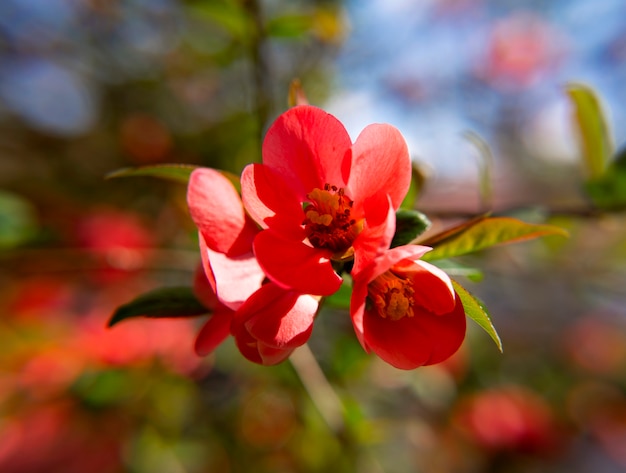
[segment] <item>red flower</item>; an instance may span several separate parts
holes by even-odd
[[[187,201],[191,216],[198,229],[202,262],[206,276],[215,294],[224,305],[235,310],[254,292],[260,287],[265,276],[252,252],[252,242],[258,230],[255,224],[245,213],[238,193],[230,181],[218,171],[208,168],[198,168],[191,174],[188,186]]]
[[[465,336],[466,322],[463,306],[455,292],[448,276],[440,269],[428,263],[417,260],[430,248],[414,245],[393,248],[376,259],[360,272],[353,273],[353,292],[351,302],[351,316],[354,327],[361,344],[367,352],[373,352],[390,364],[401,369],[411,369],[444,361],[454,354],[460,346]]]
[[[287,358],[296,347],[305,343],[310,336],[318,302],[315,298],[278,287],[272,283],[262,284],[265,277],[252,252],[252,240],[258,229],[245,213],[240,198],[232,184],[218,171],[202,168],[194,171],[189,182],[188,203],[192,217],[200,231],[200,244],[204,266],[195,273],[194,289],[197,296],[213,313],[198,334],[195,345],[196,352],[200,355],[208,355],[231,333],[242,354],[251,361],[266,365],[276,364]]]
[[[242,177],[242,196],[247,211],[264,228],[254,239],[254,249],[258,262],[270,279],[280,286],[306,294],[329,295],[335,292],[341,284],[341,277],[334,271],[333,264],[354,259],[354,268],[358,271],[381,252],[388,249],[395,230],[395,212],[409,188],[411,177],[411,165],[406,144],[399,131],[389,125],[373,124],[364,129],[353,145],[343,125],[336,118],[313,106],[301,105],[290,109],[279,117],[270,128],[263,143],[263,164],[252,164],[245,168]]]
[[[274,284],[269,282],[251,296],[235,313],[231,327],[237,345],[240,351],[247,359],[260,364],[269,365],[280,363],[290,356],[294,349],[306,343],[311,334],[314,319],[318,306],[318,300],[312,296],[299,294],[293,291],[287,291]]]

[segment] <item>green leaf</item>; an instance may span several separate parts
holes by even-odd
[[[185,164],[164,164],[160,165],[156,165],[128,168],[124,168],[111,172],[104,177],[107,179],[125,177],[147,176],[170,180],[182,183],[186,185],[193,170],[197,168],[197,166]]]
[[[229,1],[209,0],[211,1],[196,2],[189,6],[189,11],[199,17],[208,20],[216,25],[218,25],[230,34],[234,38],[245,43],[250,33],[254,28],[252,19],[246,10],[236,2]]]
[[[289,38],[297,38],[303,35],[309,31],[313,24],[312,17],[305,15],[297,15],[292,14],[275,17],[267,21],[265,28],[267,34],[272,37]]]
[[[429,219],[422,213],[416,210],[400,209],[396,213],[396,228],[394,236],[391,243],[391,247],[395,247],[411,243],[415,239],[430,227],[431,223]]]
[[[456,281],[452,280],[453,287],[459,296],[464,308],[466,315],[486,331],[496,344],[501,353],[503,351],[502,342],[494,327],[488,312],[486,308],[482,302],[474,296]]]
[[[467,131],[462,135],[471,143],[472,143],[478,152],[479,180],[479,191],[482,208],[487,209],[492,208],[493,192],[491,178],[494,160],[493,155],[489,146],[485,140],[477,134],[471,131]]]
[[[35,210],[29,202],[16,194],[0,191],[0,249],[6,249],[13,248],[31,239],[35,234],[37,230],[37,224]]]
[[[568,232],[561,228],[551,225],[526,223],[510,217],[495,217],[491,218],[482,218],[473,220],[471,225],[466,225],[458,232],[453,232],[444,238],[436,239],[436,236],[422,244],[432,245],[431,241],[436,240],[437,244],[432,251],[425,254],[422,258],[427,261],[457,256],[471,253],[497,245],[523,241],[550,235],[558,235],[568,237]]]
[[[139,177],[144,176],[160,178],[184,184],[188,183],[191,174],[198,166],[186,164],[165,164],[161,165],[155,165],[130,168],[125,168],[114,171],[105,176],[106,179],[125,177]],[[240,193],[241,188],[239,177],[231,172],[223,170],[218,170],[221,174],[229,180]]]
[[[590,179],[596,179],[603,175],[606,169],[608,161],[614,151],[608,124],[599,100],[593,89],[583,84],[571,83],[566,86],[566,91],[574,108],[573,113],[574,122],[579,135],[583,161]]]
[[[158,318],[171,318],[188,317],[206,314],[210,313],[210,310],[203,306],[195,296],[192,288],[188,287],[166,287],[153,290],[138,297],[128,303],[121,306],[114,312],[107,325],[110,327],[125,319],[137,317]]]
[[[606,210],[621,210],[626,209],[626,146],[618,154],[616,158],[610,165],[601,177],[588,181],[585,186],[586,192],[596,207]]]
[[[409,189],[407,193],[400,206],[401,209],[407,209],[411,210],[415,208],[417,200],[425,183],[426,177],[423,171],[417,163],[412,163],[412,177]]]
[[[352,293],[352,288],[351,277],[348,275],[344,275],[343,278],[344,278],[343,282],[338,291],[329,296],[324,299],[324,304],[337,308],[344,309],[348,309],[350,306],[351,297]]]
[[[438,267],[446,272],[449,276],[456,277],[464,277],[473,282],[479,282],[483,280],[484,276],[483,272],[480,269],[466,266],[454,261],[446,259],[436,260],[434,264]]]

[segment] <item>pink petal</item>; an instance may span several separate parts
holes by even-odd
[[[413,286],[415,291],[413,296],[416,304],[437,315],[446,314],[454,310],[456,302],[456,295],[449,277],[445,272],[433,265],[423,261],[411,261],[405,260],[395,265],[394,270],[410,278],[413,282]]]
[[[373,124],[365,128],[358,137],[352,149],[352,161],[348,185],[350,197],[356,202],[362,201],[369,197],[379,193],[390,195],[394,210],[399,207],[409,188],[412,175],[410,158],[405,140],[397,129],[390,125],[382,124]]]
[[[364,211],[366,218],[366,224],[364,228],[353,243],[355,254],[353,272],[358,273],[373,260],[388,250],[395,232],[395,211],[392,207],[388,196],[380,195],[369,198],[364,204]]]
[[[366,298],[368,291],[367,282],[365,282],[361,279],[353,279],[353,288],[351,297],[350,310],[351,318],[355,332],[360,343],[364,350],[368,353],[371,351],[365,342],[364,337],[363,319],[366,302]]]
[[[254,242],[254,250],[259,264],[268,277],[279,286],[304,294],[328,296],[332,294],[338,290],[342,282],[341,277],[334,271],[329,257],[331,253],[327,250],[321,250],[308,246],[301,241],[284,239],[281,235],[271,230],[265,230],[258,234]]]
[[[390,249],[377,258],[360,271],[352,273],[353,280],[358,280],[367,285],[380,275],[389,269],[398,262],[405,259],[416,260],[432,249],[430,247],[418,245],[404,245]]]
[[[301,225],[304,215],[302,208],[302,199],[295,195],[281,177],[276,175],[264,165],[258,164],[249,164],[244,170],[241,177],[242,197],[245,208],[251,217],[264,228],[271,227],[287,234],[301,234],[304,239]]]
[[[286,360],[294,349],[291,348],[277,348],[268,346],[258,341],[251,336],[244,326],[233,321],[231,328],[235,339],[235,342],[241,354],[248,360],[258,364],[267,365],[274,365]]]
[[[280,348],[294,348],[301,345],[307,341],[311,333],[314,318],[319,304],[313,297],[306,295],[299,295],[292,291],[287,291],[272,283],[267,283],[248,300],[237,312],[237,318],[242,317],[246,319],[245,327],[254,338],[269,346]]]
[[[203,267],[205,275],[212,291],[215,293],[216,291],[216,283],[212,268],[208,256],[209,254],[208,247],[203,236],[201,232],[199,232],[198,236],[200,252],[201,259],[201,263]]]
[[[200,356],[205,356],[213,352],[225,339],[230,333],[230,328],[233,312],[224,307],[218,308],[207,321],[199,332],[195,342],[195,351]]]
[[[207,260],[215,279],[216,286],[215,291],[220,302],[232,309],[235,310],[252,294],[261,287],[262,282],[265,276],[256,259],[252,253],[250,253],[235,257],[229,257],[221,253],[206,248],[205,252]]]
[[[431,357],[433,346],[437,341],[428,333],[422,330],[421,326],[415,322],[422,315],[418,313],[413,317],[407,317],[394,321],[380,317],[376,311],[365,311],[363,320],[364,338],[368,346],[383,360],[399,369],[414,369],[427,363]],[[431,318],[436,317],[428,313]]]
[[[214,280],[211,282],[205,273],[204,267],[201,263],[196,269],[194,276],[193,287],[195,295],[202,304],[209,309],[214,309],[219,302],[214,290],[215,282],[211,272],[210,277]]]
[[[263,145],[263,163],[278,174],[284,177],[285,181],[303,202],[306,195],[315,188],[322,188],[327,183],[344,188],[346,181],[344,177],[350,158],[349,152],[352,144],[349,136],[343,125],[333,116],[316,107],[305,105],[291,108],[278,117],[267,132]]]
[[[204,237],[207,245],[215,251],[233,255],[237,255],[249,251],[254,237],[257,232],[256,226],[246,216],[238,193],[230,181],[216,170],[207,168],[200,168],[193,171],[188,184],[187,201],[191,216],[195,223]]]
[[[290,356],[294,349],[290,348],[284,349],[267,346],[260,342],[258,344],[258,352],[262,360],[262,364],[266,366],[276,365],[284,361]]]

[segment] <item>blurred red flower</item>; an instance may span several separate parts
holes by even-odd
[[[558,445],[559,430],[549,406],[540,396],[524,388],[510,386],[486,391],[465,399],[460,404],[455,414],[455,421],[463,433],[481,447],[491,451],[505,451],[529,454],[548,454],[553,452]]]
[[[465,335],[466,325],[464,308],[453,288],[449,277],[440,269],[418,259],[430,249],[423,246],[411,245],[392,249],[376,259],[360,272],[353,273],[353,291],[350,310],[354,328],[363,348],[368,352],[372,351],[389,364],[401,369],[410,369],[442,362],[452,356],[462,344]]]
[[[338,289],[342,280],[333,267],[333,263],[354,259],[354,266],[357,271],[388,247],[395,230],[395,212],[409,188],[411,177],[411,165],[406,144],[399,131],[390,125],[376,124],[366,127],[353,145],[346,130],[336,118],[320,109],[309,105],[301,105],[292,108],[280,116],[269,129],[263,144],[263,164],[251,164],[244,169],[242,176],[242,195],[245,208],[263,229],[254,239],[254,250],[260,265],[271,280],[280,286],[305,294],[330,295]]]
[[[119,437],[120,426],[118,420],[110,417],[102,416],[97,419],[98,428],[94,430],[92,421],[78,411],[70,402],[62,402],[37,405],[17,414],[14,412],[4,418],[0,433],[0,470],[4,473],[82,473],[87,471],[97,473],[114,473],[122,470],[122,442]]]
[[[92,209],[89,214],[79,221],[76,228],[76,237],[80,247],[90,251],[95,256],[102,259],[107,266],[103,269],[91,273],[101,282],[107,282],[118,279],[131,272],[141,269],[150,255],[151,251],[156,245],[153,232],[144,225],[138,216],[130,213],[108,208]]]
[[[563,36],[556,31],[554,27],[541,18],[532,14],[524,12],[519,12],[497,22],[494,26],[490,36],[483,68],[479,73],[489,82],[496,87],[504,90],[524,88],[535,85],[546,73],[556,68],[565,52],[565,42]]]

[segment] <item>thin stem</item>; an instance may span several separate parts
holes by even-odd
[[[266,50],[266,37],[262,11],[259,0],[246,0],[245,5],[253,20],[253,28],[250,33],[249,43],[252,66],[252,81],[254,85],[254,113],[257,119],[257,137],[260,145],[262,142],[264,127],[270,116],[271,96],[269,84],[271,84],[270,71]]]
[[[343,432],[345,428],[343,416],[344,410],[343,403],[330,384],[307,344],[305,344],[293,352],[289,359],[293,367],[312,401],[327,424],[333,432],[337,434]]]
[[[536,206],[543,211],[546,217],[571,217],[589,219],[598,218],[608,213],[592,207],[554,207]],[[460,211],[452,209],[439,209],[433,208],[431,209],[418,206],[418,210],[431,218],[450,219],[471,219],[484,214],[483,212],[478,212]],[[506,209],[502,209],[491,213],[492,216],[500,216],[523,211],[532,208],[531,206]]]

